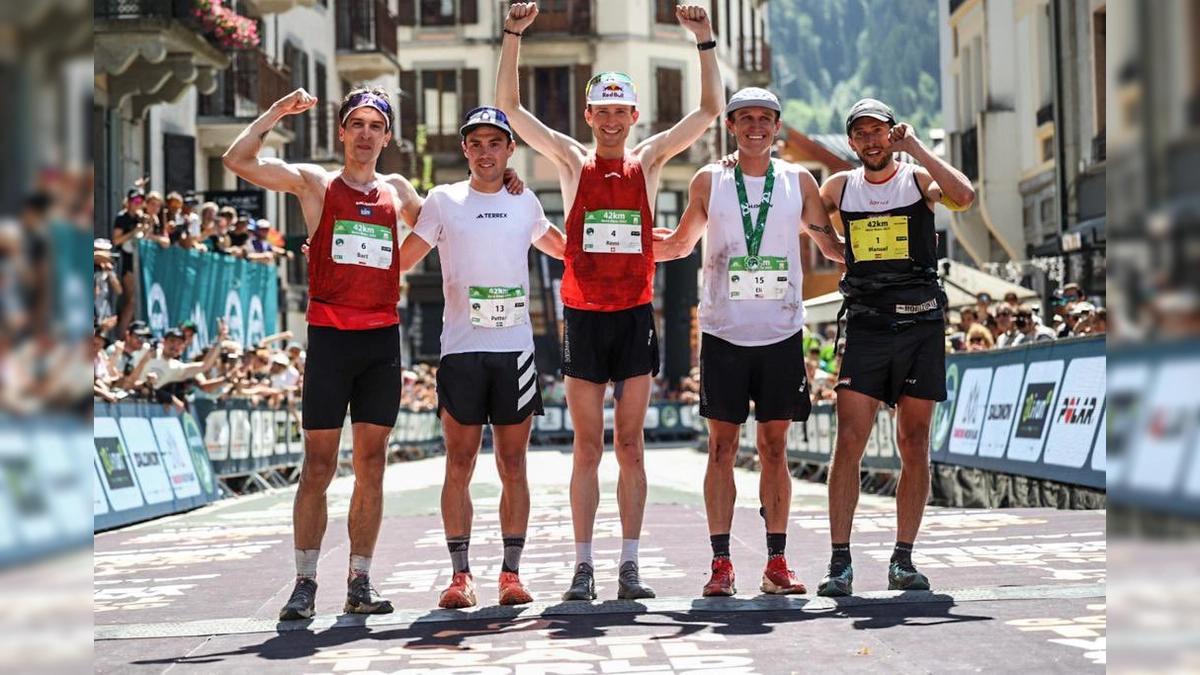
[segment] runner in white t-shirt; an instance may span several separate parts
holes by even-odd
[[[462,608],[477,605],[468,555],[473,510],[469,487],[485,424],[492,424],[496,459],[502,484],[500,518],[505,556],[499,581],[500,605],[526,604],[533,599],[518,577],[530,506],[525,460],[533,415],[543,414],[529,318],[528,250],[531,243],[546,254],[562,259],[565,235],[549,223],[537,198],[528,190],[516,196],[503,189],[503,174],[516,146],[505,113],[487,106],[470,111],[460,131],[471,174],[470,180],[435,188],[428,195],[413,232],[403,243],[399,252],[401,272],[409,270],[436,245],[440,252],[445,302],[437,392],[447,454],[446,474],[441,495],[441,511],[453,568],[452,581],[439,598],[440,608]]]

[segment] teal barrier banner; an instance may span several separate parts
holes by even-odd
[[[217,318],[223,318],[229,329],[231,339],[248,346],[277,331],[278,299],[277,266],[249,262],[231,257],[173,247],[163,248],[156,243],[143,241],[139,243],[141,286],[140,312],[156,336],[160,337],[169,328],[189,319],[196,324],[198,334],[192,345],[194,352],[211,343],[217,334]]]

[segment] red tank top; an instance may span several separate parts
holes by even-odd
[[[327,187],[320,223],[310,243],[309,260],[309,303],[307,316],[308,324],[350,330],[366,330],[398,324],[399,280],[396,204],[391,189],[380,184],[367,195],[351,188],[338,176]]]
[[[565,273],[562,280],[561,297],[565,306],[589,311],[617,311],[650,303],[653,297],[653,277],[655,269],[652,242],[653,215],[649,205],[644,174],[640,161],[628,154],[618,159],[599,158],[593,153],[585,160],[573,205],[566,221]],[[612,249],[629,250],[640,239],[641,253],[607,252]]]

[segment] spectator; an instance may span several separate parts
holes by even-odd
[[[985,317],[991,314],[991,308],[992,298],[990,294],[986,292],[979,292],[976,296],[976,303],[975,307],[977,320],[983,321]]]
[[[97,237],[94,241],[94,301],[95,321],[101,322],[116,314],[116,297],[123,293],[123,288],[113,262],[111,240]]]
[[[1068,283],[1062,287],[1062,295],[1067,304],[1082,302],[1086,300],[1086,296],[1080,285],[1076,283]]]
[[[1010,345],[1017,345],[1054,340],[1055,336],[1054,331],[1037,323],[1034,319],[1034,310],[1029,304],[1021,304],[1014,316],[1014,323],[1018,333]]]
[[[1093,312],[1088,334],[1107,334],[1107,312],[1106,308],[1100,307]]]
[[[1087,335],[1092,330],[1092,318],[1096,309],[1094,305],[1087,301],[1082,301],[1075,304],[1071,311],[1071,316],[1074,321],[1071,334],[1073,336]]]
[[[294,400],[294,396],[299,389],[300,374],[293,366],[289,357],[283,353],[276,353],[271,357],[270,376],[270,384],[272,388],[280,392],[284,400],[290,403]]]
[[[128,292],[123,294],[117,329],[118,334],[123,333],[133,319],[137,306],[138,286],[134,272],[134,257],[138,240],[144,237],[146,232],[146,224],[142,217],[144,205],[144,194],[141,189],[136,187],[129,190],[121,211],[116,216],[113,223],[113,245],[119,249],[118,271],[123,289]]]
[[[206,228],[202,225],[202,237],[208,250],[223,255],[228,253],[229,244],[228,236],[233,222],[237,217],[236,211],[230,207],[226,207],[218,209],[216,203],[208,202],[202,208],[202,212],[211,207],[215,212],[212,223]]]
[[[1019,307],[1019,298],[1015,292],[1009,292],[1004,295],[1004,304],[1014,311]]]
[[[960,311],[960,317],[959,328],[964,335],[969,331],[970,327],[979,321],[979,313],[975,306],[965,306]]]
[[[176,191],[172,191],[167,193],[165,200],[165,209],[161,217],[163,223],[169,234],[182,227],[186,228],[186,220],[183,213],[184,207],[183,195]]]
[[[995,344],[992,332],[981,324],[974,324],[966,335],[966,352],[988,351],[994,348]]]
[[[237,257],[246,258],[252,250],[249,244],[252,235],[249,230],[250,226],[250,216],[244,212],[239,214],[234,222],[233,229],[228,235],[229,246],[226,251]]]
[[[130,389],[134,388],[134,384],[129,378],[138,364],[147,354],[151,350],[148,342],[152,333],[145,323],[139,320],[131,323],[124,336],[124,340],[118,340],[107,349],[107,356],[114,370],[122,379],[117,385],[121,388]]]
[[[1012,345],[1018,334],[1013,319],[1015,313],[1017,308],[1011,306],[1006,302],[996,308],[995,321],[996,319],[996,331],[994,335],[994,344],[996,348],[1003,348]]]
[[[165,405],[170,405],[181,412],[187,408],[184,402],[187,387],[197,375],[209,370],[216,364],[220,349],[209,349],[203,362],[186,363],[181,360],[186,339],[182,331],[173,327],[165,334],[163,341],[145,367],[146,377],[151,380],[151,385],[155,393],[154,400]]]
[[[165,224],[163,211],[164,201],[162,194],[157,191],[150,191],[146,196],[143,218],[148,228],[144,238],[154,241],[164,248],[169,247],[171,243],[169,227]]]
[[[195,211],[199,203],[194,192],[189,190],[183,194],[183,207],[181,212],[182,220],[186,224],[189,237],[198,244],[203,239],[200,235],[201,229],[201,220],[199,214]]]

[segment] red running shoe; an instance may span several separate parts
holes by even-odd
[[[475,587],[472,574],[467,571],[454,574],[450,585],[441,593],[438,604],[439,608],[452,609],[461,609],[475,606],[477,602],[475,594]]]
[[[761,589],[764,593],[773,594],[806,594],[806,588],[796,577],[794,572],[788,568],[786,559],[782,555],[769,560],[764,570],[762,578]]]
[[[533,599],[528,590],[520,580],[516,572],[501,572],[499,579],[499,605],[520,605],[530,603]]]
[[[736,593],[735,576],[731,560],[726,557],[714,558],[712,562],[710,579],[705,585],[702,592],[702,597],[725,597],[732,596]]]

